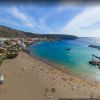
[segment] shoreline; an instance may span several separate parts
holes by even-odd
[[[84,83],[88,84],[89,82],[89,86],[91,84],[96,84],[100,85],[100,82],[98,81],[88,79],[82,78],[79,77],[71,74],[70,73],[67,69],[65,70],[62,68],[63,69],[59,68],[61,66],[57,67],[59,66],[55,64],[40,58],[31,54],[32,53],[26,53],[33,59],[39,60],[37,61],[47,64],[45,65],[49,65],[50,68],[51,66],[51,68],[60,72],[64,74],[65,75],[69,75],[72,79],[73,81],[75,78],[77,84],[79,82],[77,81],[82,81],[83,85]],[[91,85],[91,87],[92,87],[92,86]]]
[[[31,54],[32,53],[27,53],[30,57],[44,63],[48,65],[54,69],[60,71],[65,74],[71,76],[73,79],[83,81],[81,82],[91,83],[89,84],[93,83],[98,84],[100,85],[100,82],[95,80],[92,80],[84,78],[79,77],[75,75],[70,74],[70,70],[69,72],[66,68],[66,71],[65,68],[61,68],[63,69],[59,68],[60,66],[56,64],[50,62],[42,59],[38,57]],[[26,52],[25,51],[25,53],[26,53]],[[59,67],[58,68],[58,66],[59,66]]]
[[[27,53],[31,57],[35,59],[36,59],[44,63],[46,63],[48,65],[52,66],[54,68],[56,69],[59,70],[76,78],[83,80],[83,81],[87,81],[87,82],[89,81],[89,82],[96,82],[96,83],[100,83],[100,81],[96,81],[97,80],[87,79],[82,77],[80,77],[76,75],[70,73],[73,73],[67,69],[63,67],[61,68],[61,66],[57,64],[50,62],[51,61],[45,60],[38,57],[32,54],[31,53],[29,50],[23,51],[23,52]],[[28,51],[28,52],[27,52]]]
[[[57,91],[53,94],[54,96],[55,97],[51,100],[58,100],[58,98],[100,98],[100,84],[96,82],[92,81],[87,81],[71,75],[60,70],[55,68],[55,67],[44,62],[38,59],[31,57],[30,56],[30,55],[22,51],[20,51],[18,57],[14,59],[9,59],[5,60],[1,66],[0,70],[0,74],[1,73],[5,74],[5,81],[4,85],[0,86],[0,100],[11,100],[12,98],[15,100],[29,100],[41,100],[43,96],[51,95],[51,88],[55,88],[56,90]],[[45,92],[45,89],[49,88],[49,92]],[[47,97],[46,100],[47,100],[51,99]]]

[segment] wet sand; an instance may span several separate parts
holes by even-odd
[[[58,98],[99,98],[100,96],[100,83],[93,81],[81,79],[66,73],[60,70],[55,68],[51,65],[44,62],[38,59],[30,57],[27,53],[21,51],[16,59],[8,59],[3,62],[0,68],[0,74],[4,74],[5,76],[5,83],[2,85],[0,85],[0,100],[58,100]],[[55,92],[51,91],[52,88],[56,89],[55,90]]]

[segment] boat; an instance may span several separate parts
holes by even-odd
[[[4,82],[4,75],[0,75],[0,84],[3,84]]]
[[[94,45],[90,45],[87,47],[95,48],[99,50],[100,50],[100,46]]]
[[[96,65],[100,66],[100,61],[89,61],[89,64]]]
[[[100,57],[96,56],[97,55],[92,55],[92,60],[89,61],[89,64],[93,65],[97,66],[95,65],[99,66],[98,68],[100,69],[100,61]],[[99,59],[99,61],[97,60],[96,59],[96,58]]]
[[[68,49],[64,49],[67,50],[71,50],[71,48],[66,48]]]

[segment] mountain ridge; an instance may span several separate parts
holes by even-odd
[[[64,39],[77,39],[78,37],[73,35],[61,34],[43,34],[35,33],[27,32],[15,29],[11,28],[6,26],[0,25],[0,37],[3,38],[44,38],[45,37],[49,39],[55,39],[59,40]]]

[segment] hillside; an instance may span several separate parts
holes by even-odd
[[[21,37],[25,38],[28,37],[26,33],[25,35],[25,32],[14,29],[4,26],[0,26],[0,37],[6,37],[7,38],[12,37],[16,37],[20,38]]]
[[[28,37],[34,38],[32,37],[42,38],[46,37],[48,39],[52,40],[57,39],[55,40],[69,39],[76,39],[79,37],[71,35],[57,34],[42,34],[34,33],[26,32],[14,29],[4,26],[0,26],[0,37],[7,38],[13,37],[14,38],[30,38]]]

